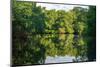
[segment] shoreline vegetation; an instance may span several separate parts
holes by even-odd
[[[47,56],[52,56],[54,57],[56,55],[61,56],[65,56],[66,54],[70,56],[74,56],[73,62],[88,61],[92,61],[96,60],[96,6],[87,6],[88,8],[89,9],[80,7],[82,6],[76,7],[68,11],[64,10],[58,10],[54,9],[50,10],[46,10],[46,7],[38,6],[36,5],[39,3],[29,2],[18,2],[15,0],[13,0],[12,5],[12,65],[18,65],[37,64],[45,64],[45,60]],[[53,4],[54,6],[56,5],[54,4]],[[80,57],[80,58],[77,57],[81,56]],[[65,6],[67,6],[66,4]]]

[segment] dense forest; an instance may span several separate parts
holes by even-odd
[[[73,62],[78,62],[78,57],[80,56],[81,61],[92,61],[96,59],[96,7],[94,6],[88,6],[88,8],[76,7],[68,11],[62,10],[55,10],[57,9],[47,10],[45,7],[37,6],[37,3],[31,2],[20,2],[13,0],[12,5],[12,44],[12,64],[16,65],[35,64],[44,64],[46,56],[53,56],[58,55],[63,56],[67,54],[71,56],[75,56],[76,58],[77,59],[73,59]]]

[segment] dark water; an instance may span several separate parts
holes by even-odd
[[[15,59],[13,62],[15,63],[13,64],[22,64],[20,65],[29,64],[39,64],[54,63],[72,62],[88,61],[95,61],[96,59],[96,44],[95,37],[88,37],[70,34],[36,34],[38,35],[29,36],[27,41],[23,42],[24,43],[19,42],[19,45],[21,45],[21,44],[25,46],[18,46],[20,48],[15,50],[14,48],[14,52],[16,52],[16,54],[13,54]],[[18,45],[18,43],[16,44]],[[19,61],[18,59],[19,57]]]

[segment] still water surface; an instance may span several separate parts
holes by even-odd
[[[52,63],[58,63],[69,62],[73,62],[88,61],[95,60],[95,49],[90,48],[93,47],[95,47],[96,43],[95,45],[95,41],[92,40],[96,40],[92,37],[85,37],[77,35],[69,34],[44,34],[46,35],[42,34],[40,35],[36,35],[32,37],[33,39],[33,40],[37,40],[38,42],[38,44],[34,41],[34,45],[35,44],[39,45],[43,46],[41,47],[34,48],[39,51],[41,55],[38,56],[42,56],[41,57],[40,61],[39,59],[37,63],[41,64]]]
[[[28,36],[28,38],[23,40],[21,39],[14,39],[13,44],[13,58],[14,64],[21,65],[25,65],[30,64],[28,65],[34,64],[32,65],[37,64],[46,64],[51,63],[49,64],[54,63],[73,62],[78,62],[82,61],[80,62],[87,61],[95,61],[96,59],[96,41],[95,37],[87,36],[82,36],[71,34],[33,34],[32,36]]]

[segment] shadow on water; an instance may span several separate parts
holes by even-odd
[[[12,55],[13,59],[12,60],[14,65],[20,65],[35,64],[41,64],[52,63],[67,62],[73,62],[88,61],[94,61],[96,58],[96,43],[95,38],[91,37],[85,37],[77,35],[69,34],[36,34],[38,35],[29,36],[28,35],[27,40],[24,41],[21,39],[14,38],[13,43],[13,47],[12,45],[13,49],[13,57]],[[54,58],[51,61],[50,57]]]

